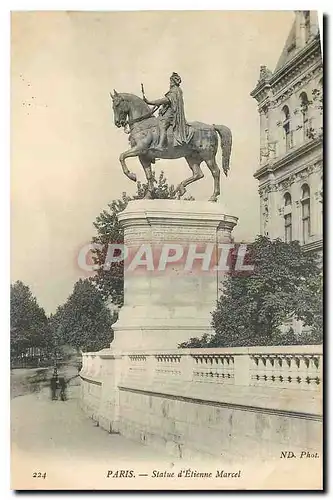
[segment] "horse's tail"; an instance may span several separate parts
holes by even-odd
[[[226,126],[222,125],[212,125],[217,132],[220,137],[221,141],[222,155],[223,156],[222,165],[223,170],[226,176],[228,175],[231,151],[232,143],[232,133],[230,129]]]

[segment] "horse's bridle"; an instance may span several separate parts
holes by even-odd
[[[153,115],[158,108],[160,106],[154,106],[150,112],[142,116],[131,120],[126,123],[130,126],[130,127],[136,123],[140,122],[153,116]]]

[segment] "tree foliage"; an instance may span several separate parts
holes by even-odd
[[[50,334],[46,315],[44,309],[38,305],[37,299],[33,295],[29,287],[20,280],[10,285],[10,317],[11,357],[19,356],[30,347],[37,347],[47,349],[50,345]]]
[[[51,317],[50,321],[56,344],[58,347],[64,344],[72,346],[79,350],[86,351],[97,351],[103,348],[108,347],[113,338],[112,325],[116,318],[111,314],[103,299],[101,294],[89,279],[84,280],[80,279],[74,286],[73,292],[69,297],[64,305],[59,306],[55,314]]]
[[[93,263],[98,266],[96,273],[92,279],[93,283],[101,293],[104,300],[111,300],[113,304],[119,307],[123,305],[123,293],[124,275],[123,262],[113,262],[106,265],[106,260],[109,244],[122,244],[124,240],[123,230],[120,225],[117,217],[120,212],[124,210],[131,199],[142,199],[147,191],[147,184],[138,182],[137,185],[137,193],[133,198],[124,193],[120,199],[116,200],[109,204],[107,209],[103,210],[94,223],[97,235],[93,237],[92,242],[101,246],[93,251]],[[155,186],[153,197],[156,199],[176,199],[177,195],[175,187],[168,184],[163,172],[162,171]],[[188,200],[194,198],[187,198]]]
[[[212,324],[215,334],[201,339],[192,339],[180,347],[199,347],[198,340],[200,340],[200,346],[221,347],[292,344],[297,343],[320,343],[322,339],[322,275],[315,256],[304,252],[298,241],[284,243],[279,239],[272,241],[268,237],[259,236],[249,247],[250,260],[254,266],[252,274],[242,275],[233,270],[223,283],[222,292],[216,308],[212,314]],[[282,334],[281,325],[292,317],[302,321],[305,326],[311,327],[311,334],[305,337],[296,335],[292,329],[286,334]]]

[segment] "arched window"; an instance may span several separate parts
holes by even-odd
[[[291,137],[290,112],[288,106],[286,105],[282,108],[283,118],[283,126],[284,132],[285,148],[287,152],[292,146]]]
[[[284,201],[285,211],[284,218],[285,238],[285,242],[288,243],[292,241],[292,221],[291,202],[292,204],[291,196],[289,192],[284,193]]]
[[[300,96],[301,105],[302,121],[303,131],[305,140],[308,136],[310,127],[309,124],[309,101],[306,93],[302,92]]]
[[[304,184],[302,187],[302,197],[301,201],[302,207],[302,234],[303,244],[308,243],[311,232],[310,209],[310,189],[308,185]]]
[[[284,205],[287,206],[291,205],[291,196],[289,192],[286,192],[284,196]]]

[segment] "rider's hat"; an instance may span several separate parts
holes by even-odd
[[[173,72],[171,76],[171,80],[172,78],[176,84],[179,85],[180,85],[181,81],[181,77],[175,72]]]

